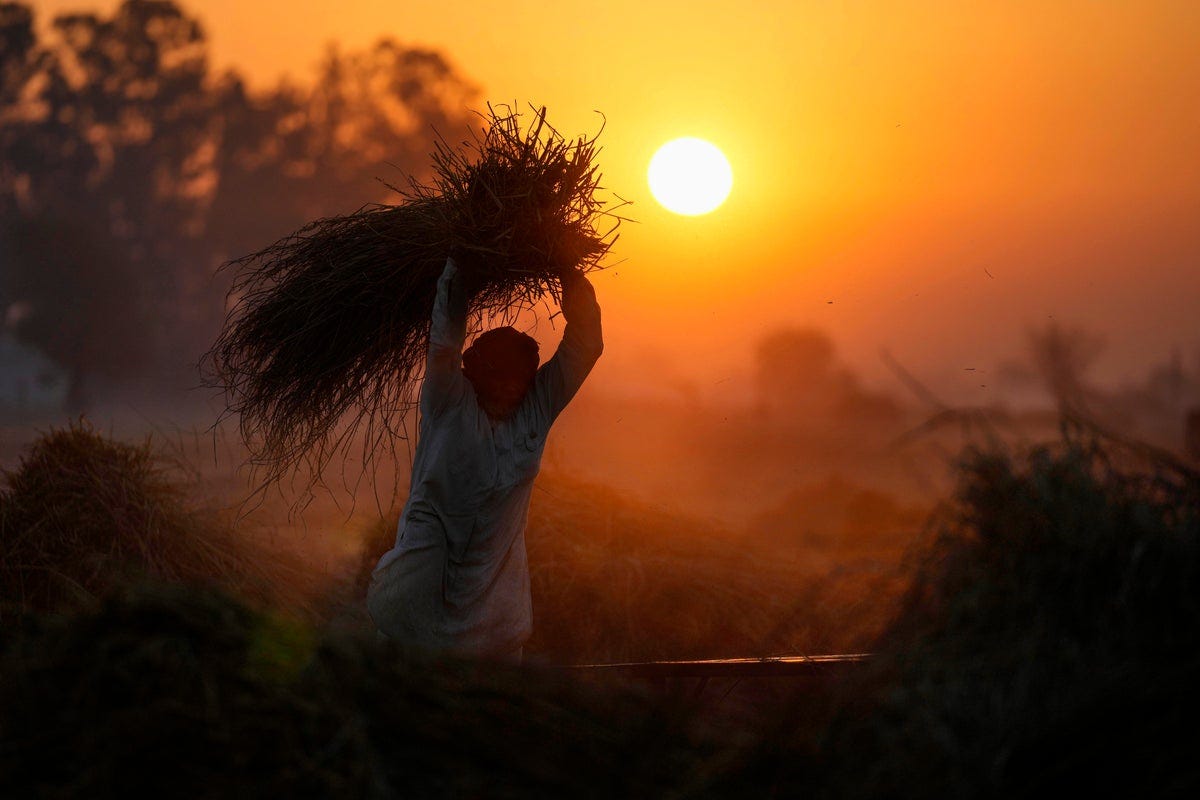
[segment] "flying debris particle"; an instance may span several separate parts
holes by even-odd
[[[986,266],[982,269],[988,276],[990,278],[994,279],[995,277],[988,269]]]

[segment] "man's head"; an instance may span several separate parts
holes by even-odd
[[[480,334],[463,355],[463,372],[473,386],[480,405],[489,416],[495,419],[507,417],[515,411],[532,385],[539,365],[539,346],[533,338],[510,327],[500,327]]]

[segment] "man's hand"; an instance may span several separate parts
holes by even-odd
[[[455,279],[456,287],[462,294],[467,301],[473,299],[483,287],[485,278],[481,271],[475,266],[470,258],[465,257],[460,253],[456,254],[452,253],[450,259],[455,265],[457,273]]]
[[[575,270],[564,270],[560,277],[562,289],[561,298],[561,309],[566,320],[581,319],[598,307],[594,288],[583,273]]]

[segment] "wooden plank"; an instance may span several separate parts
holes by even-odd
[[[672,678],[723,678],[830,677],[869,660],[870,654],[851,654],[698,660],[569,665],[563,666],[566,670],[625,675],[654,680]]]

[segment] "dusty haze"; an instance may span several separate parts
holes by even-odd
[[[1200,209],[1200,50],[1200,14],[1192,2],[778,3],[560,3],[464,3],[448,16],[442,3],[353,0],[332,7],[316,0],[208,1],[193,9],[206,23],[216,66],[238,68],[260,83],[306,78],[330,42],[357,48],[384,34],[440,50],[492,100],[544,102],[566,132],[593,131],[598,108],[608,117],[603,162],[609,185],[636,204],[617,251],[627,262],[596,281],[607,313],[609,349],[596,381],[611,386],[689,380],[705,392],[711,381],[745,376],[747,348],[760,333],[788,322],[828,329],[850,362],[876,384],[889,385],[877,351],[884,346],[929,381],[962,402],[986,402],[1005,391],[1002,381],[963,378],[965,368],[993,371],[1020,348],[1025,329],[1052,319],[1104,333],[1108,346],[1096,365],[1096,377],[1110,384],[1143,379],[1147,361],[1165,360],[1177,346],[1190,358],[1200,347],[1193,311],[1200,293],[1200,229],[1193,223]],[[665,212],[650,198],[643,175],[650,154],[666,139],[684,135],[707,136],[725,149],[735,169],[735,190],[726,205],[711,215],[687,220]],[[108,10],[117,4],[45,0],[35,5],[45,16],[82,5]]]

